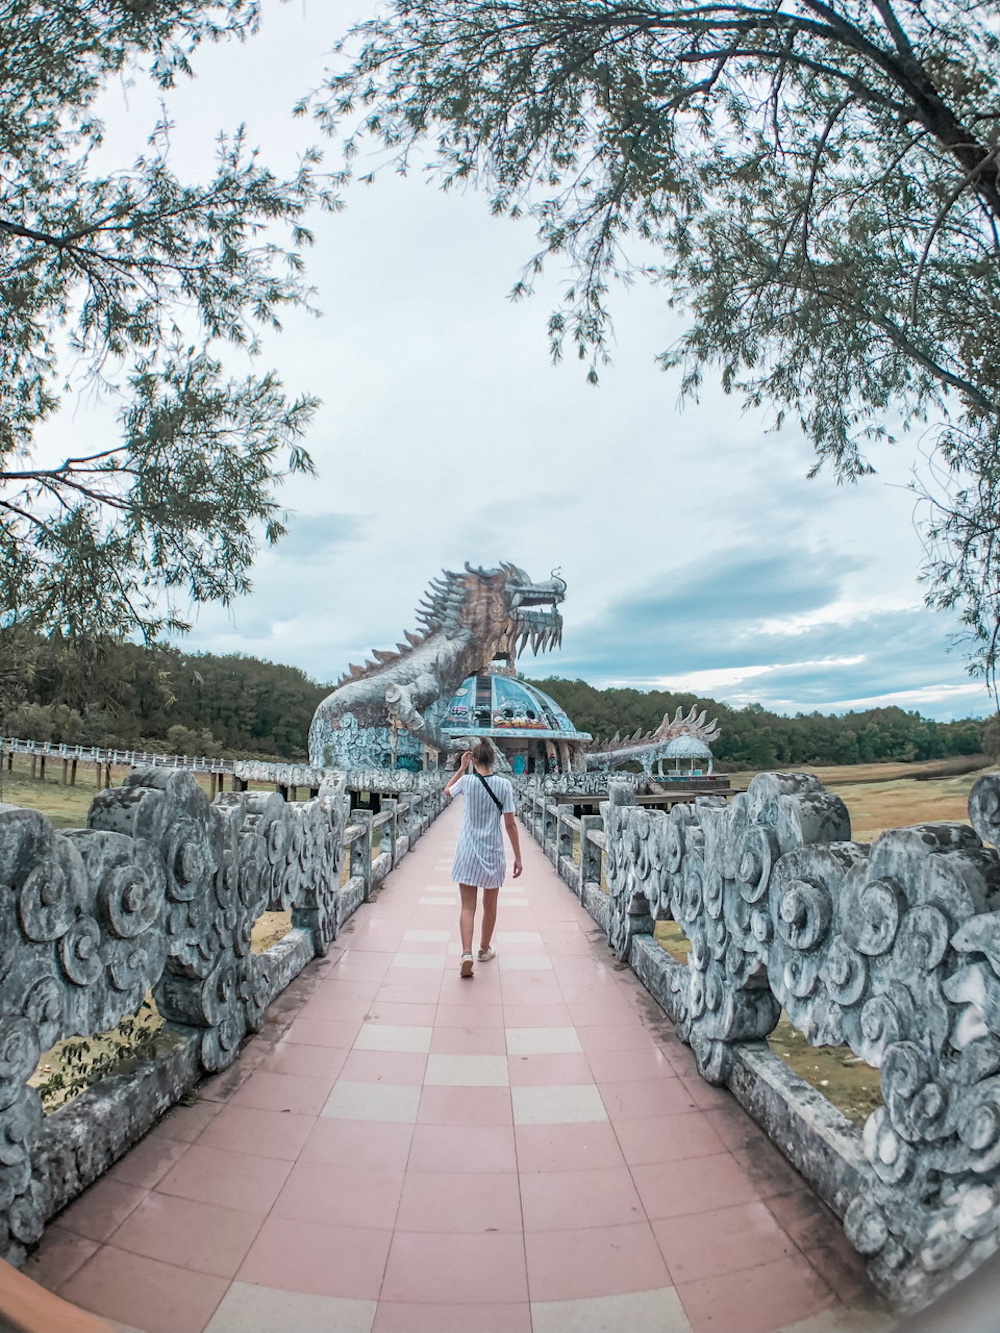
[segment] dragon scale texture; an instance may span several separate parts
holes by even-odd
[[[718,739],[721,733],[716,718],[706,724],[706,711],[698,712],[694,705],[685,716],[682,706],[678,706],[673,718],[666,712],[660,725],[655,731],[642,734],[640,727],[632,736],[623,738],[617,733],[610,740],[591,747],[587,755],[587,767],[589,771],[601,771],[613,769],[629,761],[637,761],[648,776],[653,766],[662,757],[671,741],[681,736],[688,736],[708,744]]]

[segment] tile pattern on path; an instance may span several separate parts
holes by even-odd
[[[629,970],[617,968],[589,918],[526,835],[523,877],[501,891],[496,961],[478,966],[472,982],[458,977],[457,893],[445,880],[459,812],[447,811],[345,929],[330,956],[292,985],[278,1015],[194,1106],[179,1107],[50,1227],[27,1272],[75,1303],[146,1333],[594,1333],[605,1329],[657,1333],[830,1333],[890,1327],[840,1226],[727,1093],[702,1083],[691,1058]]]

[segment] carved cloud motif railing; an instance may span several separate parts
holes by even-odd
[[[0,804],[0,1255],[17,1263],[52,1214],[99,1175],[204,1073],[223,1069],[234,1059],[243,1036],[261,1028],[268,1005],[310,958],[325,955],[342,922],[382,879],[441,808],[441,793],[430,786],[396,801],[386,800],[376,822],[383,829],[382,852],[372,859],[372,815],[359,812],[348,829],[343,777],[326,779],[316,799],[291,804],[275,793],[225,793],[210,804],[193,775],[151,768],[131,775],[121,788],[103,791],[93,801],[87,830],[57,832],[39,812]],[[111,1077],[46,1118],[37,1091],[28,1085],[41,1053],[63,1038],[106,1032],[137,1007],[151,988],[174,1052],[129,1077]],[[261,913],[291,909],[292,931],[264,954],[251,951],[251,931]],[[344,844],[350,847],[350,876],[340,884]]]
[[[1000,843],[1000,775],[986,775],[973,788],[969,808],[972,825],[930,824],[885,833],[870,846],[852,842],[847,808],[811,775],[764,774],[730,802],[712,796],[662,812],[632,806],[630,789],[612,785],[603,812],[603,838],[589,820],[574,821],[539,794],[525,794],[523,814],[562,872],[601,922],[618,957],[627,958],[674,1019],[707,1081],[729,1085],[753,1107],[747,1079],[759,1076],[780,1089],[786,1104],[766,1128],[843,1218],[847,1237],[866,1258],[874,1281],[902,1306],[922,1306],[1000,1247],[1000,858],[985,842]],[[880,1069],[883,1102],[859,1133],[830,1106],[816,1116],[816,1095],[761,1045],[783,1009],[813,1045],[848,1045],[855,1054]],[[648,939],[658,918],[677,921],[692,944],[687,965],[678,964]],[[567,825],[578,825],[585,849],[581,865],[568,858]],[[603,845],[607,895],[599,893],[596,845]],[[805,1130],[789,1128],[798,1113]]]

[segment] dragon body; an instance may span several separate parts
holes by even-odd
[[[685,716],[682,706],[678,706],[673,718],[666,712],[659,727],[654,731],[643,734],[639,728],[632,736],[623,738],[617,733],[609,740],[591,747],[586,756],[588,771],[602,771],[612,769],[630,761],[638,762],[647,775],[651,773],[654,763],[666,756],[668,744],[684,735],[707,745],[721,736],[717,720],[706,723],[706,711],[698,712],[694,705]]]
[[[373,650],[373,660],[350,669],[316,711],[310,730],[309,747],[311,764],[334,768],[376,766],[418,761],[426,745],[445,753],[457,742],[438,728],[438,719],[448,699],[467,676],[485,672],[496,658],[506,658],[510,665],[527,645],[535,652],[561,643],[562,621],[556,608],[564,598],[567,584],[555,574],[543,583],[534,583],[524,571],[510,563],[488,570],[467,565],[462,573],[447,571],[432,583],[417,612],[420,631],[406,634],[394,651]]]

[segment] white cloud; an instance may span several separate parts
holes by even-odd
[[[559,295],[559,273],[542,280],[537,297],[512,305],[505,296],[535,247],[531,224],[494,220],[484,197],[472,191],[444,196],[417,173],[348,190],[344,213],[314,218],[316,244],[306,260],[324,318],[291,313],[283,335],[265,337],[266,355],[293,392],[316,391],[324,400],[308,442],[320,475],[289,482],[283,497],[293,511],[289,541],[259,558],[254,595],[229,608],[200,607],[189,643],[193,649],[248,652],[290,662],[327,681],[373,646],[391,646],[410,625],[420,592],[440,568],[511,559],[537,576],[559,565],[569,585],[564,653],[524,665],[532,675],[578,669],[592,678],[707,692],[746,702],[757,688],[792,708],[861,706],[849,694],[950,706],[975,699],[958,655],[945,655],[952,622],[915,611],[920,543],[913,529],[906,448],[882,452],[879,477],[841,488],[827,476],[806,480],[811,451],[794,429],[768,435],[763,415],[743,412],[707,380],[700,403],[676,410],[678,379],[661,373],[653,361],[679,328],[660,291],[640,284],[611,296],[617,319],[615,361],[593,390],[575,360],[554,368],[547,356],[546,316]],[[293,101],[321,80],[326,50],[366,9],[356,0],[299,8],[266,0],[260,37],[204,49],[195,60],[199,78],[167,97],[179,170],[205,171],[217,129],[244,122],[267,160],[289,170],[302,146],[318,138],[312,123],[290,118]],[[108,152],[126,162],[158,113],[159,94],[137,85],[126,94],[115,84],[107,96]],[[913,648],[875,656],[871,618],[908,612]],[[108,428],[107,416],[81,400],[55,430],[68,439]],[[663,622],[616,629],[618,608],[648,602],[661,592]],[[715,611],[699,617],[699,602],[712,603],[714,589],[701,583],[679,622],[671,601],[706,572],[716,581]],[[801,581],[766,587],[784,559],[801,570]],[[885,673],[884,682],[859,678],[865,666]],[[645,635],[657,649],[640,654]]]
[[[838,712],[880,707],[896,706],[911,710],[926,710],[931,707],[936,715],[942,712],[942,705],[947,706],[947,712],[956,717],[981,714],[991,709],[990,701],[983,685],[970,681],[965,684],[946,682],[928,685],[922,688],[888,692],[867,697],[835,701],[828,705],[829,711]]]

